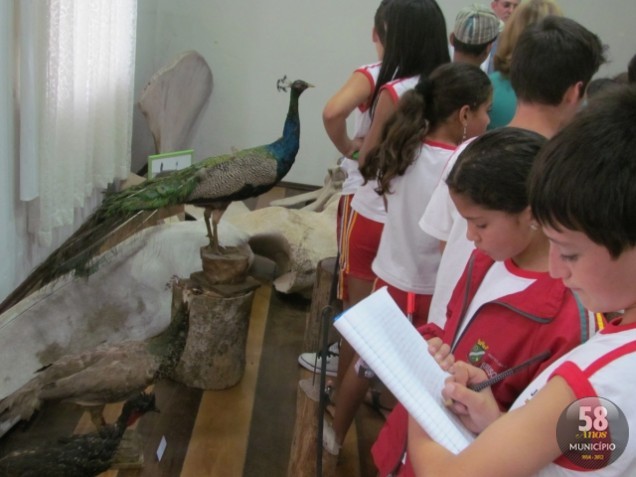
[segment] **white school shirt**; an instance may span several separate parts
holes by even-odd
[[[460,145],[451,156],[442,173],[441,177],[419,222],[420,227],[425,232],[441,241],[445,241],[446,245],[440,261],[433,295],[429,312],[429,323],[433,323],[443,328],[446,321],[447,306],[453,291],[474,249],[474,244],[466,238],[467,226],[466,220],[460,215],[451,199],[448,188],[445,182],[459,155],[474,138],[471,138]]]
[[[630,434],[627,446],[621,456],[606,468],[585,472],[579,471],[565,467],[570,463],[562,457],[538,472],[537,477],[570,477],[574,476],[617,477],[633,477],[636,473],[636,381],[634,377],[636,370],[636,324],[620,325],[620,318],[609,324],[583,344],[578,346],[554,362],[534,379],[511,406],[511,410],[521,407],[541,389],[554,374],[563,377],[578,399],[585,397],[599,397],[607,399],[621,409],[627,418]]]
[[[358,161],[343,156],[340,163],[340,168],[345,172],[346,177],[342,187],[342,194],[346,195],[353,194],[363,184],[364,180],[359,170]],[[358,106],[354,113],[355,124],[354,125],[355,131],[354,138],[364,138],[368,132],[371,123],[370,110],[370,105],[365,103]],[[370,83],[371,91],[374,91],[381,66],[381,62],[371,64],[362,66],[356,69],[355,71],[363,74]]]
[[[372,264],[372,269],[379,278],[401,290],[418,294],[433,294],[435,279],[440,260],[439,241],[422,231],[418,223],[445,165],[456,146],[426,140],[421,147],[417,158],[407,169],[404,175],[395,177],[390,184],[391,193],[386,193],[387,207],[387,219],[383,229],[377,254]]]
[[[377,188],[377,181],[369,181],[364,185],[360,186],[356,191],[352,200],[351,205],[352,209],[367,218],[380,223],[385,223],[386,219],[386,211],[383,198],[374,190]],[[415,86],[419,80],[419,75],[407,78],[394,80],[383,85],[380,91],[386,90],[396,104],[400,97],[407,91]]]

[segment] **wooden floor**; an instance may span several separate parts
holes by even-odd
[[[297,365],[297,357],[301,353],[306,316],[310,305],[309,301],[296,295],[284,295],[274,291],[268,282],[256,290],[252,307],[246,354],[245,374],[238,385],[224,391],[205,391],[189,388],[171,381],[163,381],[156,384],[154,390],[161,413],[145,415],[136,428],[144,445],[144,464],[141,469],[111,470],[100,475],[104,477],[181,477],[286,476],[295,418],[297,384],[299,379],[311,375]],[[93,430],[90,421],[76,406],[68,404],[47,405],[31,422],[18,425],[0,441],[0,455],[49,440],[54,436],[63,436]],[[383,420],[371,409],[363,405],[342,451],[336,477],[371,477],[376,475],[368,451]],[[255,208],[273,199],[290,195],[290,189],[278,188],[248,206]],[[112,405],[107,407],[107,420],[115,420],[122,406]],[[164,441],[165,449],[159,461],[157,450]]]

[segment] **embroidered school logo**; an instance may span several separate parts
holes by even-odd
[[[620,408],[610,401],[600,397],[586,397],[573,402],[562,413],[557,424],[557,440],[564,458],[580,469],[589,470],[596,470],[605,467],[618,459],[625,449],[629,438],[629,430],[626,417]]]
[[[485,355],[487,349],[489,348],[483,340],[478,340],[476,344],[473,346],[468,355],[469,360],[473,365],[477,365],[481,361]]]

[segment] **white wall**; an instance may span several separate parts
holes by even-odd
[[[137,98],[153,73],[183,51],[195,49],[207,59],[214,76],[214,87],[211,100],[193,140],[196,159],[269,142],[280,135],[287,104],[287,96],[276,92],[275,81],[285,73],[292,79],[301,78],[317,85],[301,97],[301,147],[296,163],[285,180],[310,184],[321,184],[326,169],[339,156],[324,132],[321,119],[322,106],[347,78],[355,67],[375,60],[375,52],[370,37],[373,15],[380,0],[324,0],[319,2],[307,0],[278,0],[266,2],[247,2],[239,0],[139,0],[136,87]],[[626,69],[627,62],[636,51],[636,40],[628,34],[636,16],[636,3],[632,0],[559,0],[566,13],[599,35],[610,47],[611,63],[603,67],[599,75],[615,74]],[[133,162],[138,169],[152,149],[152,142],[143,118],[137,111],[133,144]],[[438,0],[445,14],[449,28],[456,13],[469,0]]]

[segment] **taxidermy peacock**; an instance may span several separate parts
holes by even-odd
[[[118,419],[115,423],[103,427],[95,432],[58,439],[57,441],[43,446],[11,452],[0,460],[0,475],[4,477],[86,477],[95,476],[109,469],[125,431],[130,426],[147,412],[157,411],[154,394],[140,393],[126,402]]]
[[[221,253],[217,233],[217,225],[223,213],[231,202],[257,196],[271,189],[284,177],[293,165],[299,148],[300,124],[298,105],[301,93],[312,85],[299,79],[290,84],[285,78],[278,80],[277,89],[284,91],[291,90],[288,113],[285,120],[282,137],[272,143],[206,159],[186,168],[145,182],[125,190],[107,195],[102,204],[76,232],[27,277],[19,287],[0,304],[0,314],[34,291],[66,273],[73,271],[86,273],[86,265],[95,254],[95,244],[101,243],[108,234],[140,211],[154,210],[165,207],[183,204],[190,204],[205,208],[204,218],[211,249],[214,253]]]
[[[35,376],[20,388],[0,401],[0,436],[20,420],[28,420],[44,401],[62,401],[76,403],[90,412],[92,421],[98,428],[104,424],[102,411],[106,404],[128,400],[159,379],[170,376],[179,362],[186,343],[189,324],[189,313],[185,304],[176,312],[167,328],[159,334],[146,340],[139,341],[133,340],[110,344],[104,344],[83,352],[63,356],[51,364],[36,371]]]

